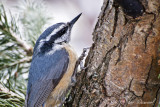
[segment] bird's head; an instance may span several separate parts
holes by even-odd
[[[79,15],[74,18],[74,19],[69,22],[65,23],[58,23],[51,26],[44,31],[40,36],[36,42],[36,44],[34,48],[34,52],[35,50],[37,54],[37,51],[39,51],[43,52],[47,50],[50,50],[54,45],[59,44],[59,45],[63,43],[68,43],[70,40],[70,36],[71,30],[76,21],[78,20],[81,15],[80,13]]]

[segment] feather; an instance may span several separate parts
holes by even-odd
[[[64,74],[67,70],[68,65],[69,61],[69,56],[65,49],[60,49],[62,50],[55,51],[52,55],[48,54],[50,55],[41,54],[43,55],[37,55],[32,61],[29,74],[29,78],[27,90],[26,101],[26,107],[37,107],[42,106],[43,102],[44,104],[50,94],[57,85],[61,79]]]

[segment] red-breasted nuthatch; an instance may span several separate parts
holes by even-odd
[[[76,21],[78,20],[81,15],[80,13],[77,17],[76,17],[71,21],[67,23],[58,23],[46,29],[40,36],[36,42],[34,49],[31,65],[29,72],[29,77],[26,96],[25,103],[25,107],[42,107],[40,106],[49,107],[61,106],[64,101],[68,87],[70,86],[72,81],[72,77],[74,73],[75,65],[77,60],[77,56],[72,47],[68,44],[70,40],[70,36],[71,30]]]

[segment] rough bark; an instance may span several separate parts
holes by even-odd
[[[85,65],[89,67],[84,71],[83,71],[78,75],[78,79],[76,84],[73,88],[71,92],[72,99],[70,103],[72,106],[81,107],[112,107],[150,107],[154,106],[157,107],[160,95],[160,79],[158,79],[158,74],[160,74],[160,66],[158,63],[160,52],[160,14],[160,0],[142,0],[141,2],[144,7],[145,11],[142,16],[135,18],[129,16],[125,14],[120,6],[116,4],[114,0],[104,0],[101,13],[100,12],[99,18],[94,30],[93,35],[93,40],[94,42],[90,50],[86,60],[86,64]]]

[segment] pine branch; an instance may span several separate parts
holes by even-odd
[[[9,90],[7,89],[9,88],[4,87],[1,83],[0,85],[0,107],[12,107],[16,106],[15,107],[21,106],[21,107],[25,104],[23,104],[24,100],[25,99],[19,96],[13,92]],[[14,106],[13,105],[14,103]]]
[[[19,38],[21,36],[17,36],[13,33],[15,32],[10,31],[11,34],[14,39],[15,39],[19,46],[21,46],[27,53],[27,55],[32,55],[33,51],[33,47],[31,45],[27,44],[27,42]]]
[[[24,63],[31,62],[32,58],[33,57],[26,57],[22,59],[13,63],[6,65],[1,68],[0,69],[1,70],[5,68],[8,68],[14,66],[18,64]]]
[[[17,9],[22,11],[19,11],[20,17],[16,18],[13,14],[9,13],[7,13],[3,4],[0,4],[0,56],[0,107],[22,107],[24,104],[24,100],[26,91],[27,77],[29,69],[30,63],[32,59],[33,48],[35,44],[35,41],[42,32],[44,30],[44,26],[48,21],[50,19],[47,15],[43,15],[43,14],[46,9],[44,9],[43,2],[40,3],[35,0],[36,1],[30,1],[26,0],[28,1],[23,2],[23,4],[17,6],[24,6],[22,7],[17,7]],[[19,29],[22,28],[24,29]]]

